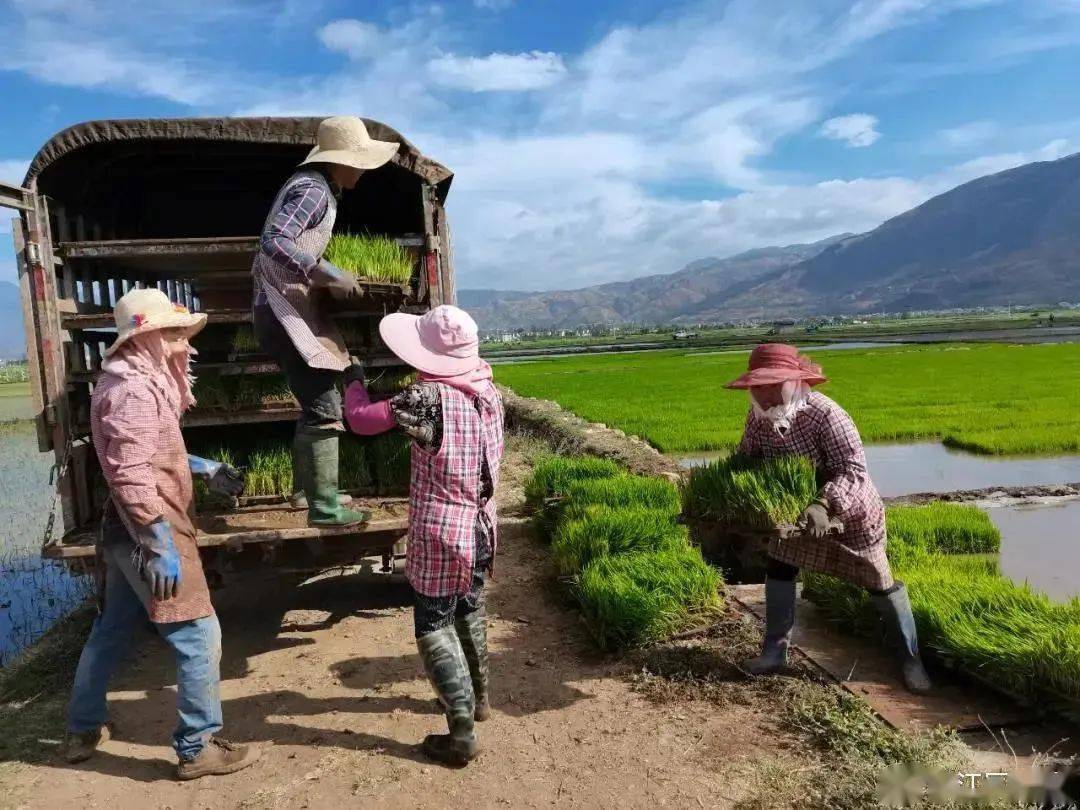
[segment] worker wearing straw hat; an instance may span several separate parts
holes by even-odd
[[[256,336],[263,351],[277,361],[302,409],[294,440],[294,473],[304,492],[310,525],[347,526],[367,520],[367,513],[346,508],[338,488],[338,445],[343,426],[340,394],[337,387],[341,373],[349,364],[348,352],[338,329],[324,311],[319,295],[346,298],[360,294],[355,279],[323,258],[335,224],[338,197],[344,189],[354,188],[364,171],[384,165],[396,154],[399,144],[371,139],[362,119],[348,116],[327,118],[318,125],[317,144],[279,191],[263,227],[259,250],[253,264],[254,287],[253,318]]]
[[[105,573],[99,597],[102,606],[80,657],[69,705],[64,755],[72,764],[89,758],[107,735],[107,686],[111,675],[129,647],[135,630],[148,618],[176,656],[179,721],[173,737],[180,780],[231,773],[251,765],[259,756],[258,748],[234,745],[214,736],[223,726],[219,692],[220,628],[211,601],[199,554],[193,522],[193,475],[206,481],[210,489],[235,496],[244,488],[239,473],[229,465],[188,455],[180,427],[181,414],[194,404],[190,363],[193,351],[187,341],[204,327],[207,317],[170,302],[163,292],[143,288],[126,293],[115,305],[117,338],[108,351],[92,395],[90,412],[92,439],[109,492],[98,545],[99,569]]]
[[[418,371],[418,381],[391,399],[372,403],[365,387],[363,366],[355,365],[348,371],[345,412],[350,429],[362,435],[373,435],[399,427],[413,438],[410,492],[410,533],[406,556],[406,575],[415,592],[414,627],[418,648],[430,680],[445,711],[450,734],[427,736],[423,748],[429,757],[448,764],[465,765],[478,753],[473,722],[489,716],[487,634],[484,595],[485,576],[491,567],[497,545],[495,491],[498,485],[503,443],[503,406],[488,364],[478,356],[478,327],[468,313],[444,304],[422,316],[394,313],[380,321],[380,334],[391,351]]]
[[[830,574],[867,589],[885,624],[887,635],[898,656],[905,685],[913,692],[924,692],[931,687],[919,654],[916,629],[909,598],[903,583],[893,580],[886,554],[886,530],[883,503],[870,478],[860,435],[848,414],[832,400],[811,388],[826,381],[820,367],[785,344],[763,344],[751,351],[748,371],[726,387],[748,390],[751,405],[738,451],[747,455],[769,457],[798,454],[809,457],[816,466],[821,486],[818,499],[807,507],[799,522],[803,534],[769,544],[766,583],[766,629],[762,654],[744,664],[750,674],[774,673],[785,665],[795,619],[796,577],[801,568]],[[832,522],[839,521],[844,527],[838,536],[831,533]]]

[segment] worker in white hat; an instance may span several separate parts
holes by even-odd
[[[360,294],[354,277],[322,258],[334,228],[338,199],[343,190],[354,188],[364,171],[384,165],[396,154],[400,144],[371,139],[362,119],[350,116],[328,118],[319,124],[316,146],[279,191],[263,228],[259,250],[254,261],[253,327],[262,350],[278,363],[302,409],[294,440],[294,475],[305,493],[310,525],[346,526],[365,522],[368,513],[347,508],[338,488],[338,445],[343,426],[339,378],[349,364],[349,355],[339,330],[323,310],[319,289],[338,299]]]

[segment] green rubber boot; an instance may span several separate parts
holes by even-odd
[[[473,612],[455,622],[455,629],[460,640],[469,668],[475,700],[474,720],[485,721],[490,718],[488,653],[486,611],[482,609]]]
[[[300,470],[307,477],[303,484],[308,503],[308,524],[315,526],[350,526],[366,522],[371,515],[366,511],[347,509],[341,505],[338,485],[339,433],[333,430],[304,427],[297,431],[294,446],[295,456],[301,457]]]
[[[450,625],[417,638],[417,644],[426,672],[445,711],[449,733],[428,735],[423,742],[423,751],[429,758],[444,764],[461,767],[467,764],[478,755],[478,747],[474,725],[475,704],[469,667],[456,629]]]

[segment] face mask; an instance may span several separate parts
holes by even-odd
[[[769,422],[777,433],[782,435],[787,432],[793,419],[805,404],[810,388],[805,382],[798,380],[784,382],[782,389],[783,402],[779,404],[766,409],[761,407],[750,389],[750,398],[754,412],[757,416]]]

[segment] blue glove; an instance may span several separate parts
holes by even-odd
[[[171,526],[167,520],[160,519],[144,527],[140,527],[137,536],[141,561],[140,570],[152,593],[158,600],[169,600],[175,596],[181,580],[181,559],[174,543]]]
[[[237,469],[227,463],[210,460],[188,454],[189,465],[192,475],[206,482],[210,490],[234,497],[241,495],[244,489],[243,477]]]

